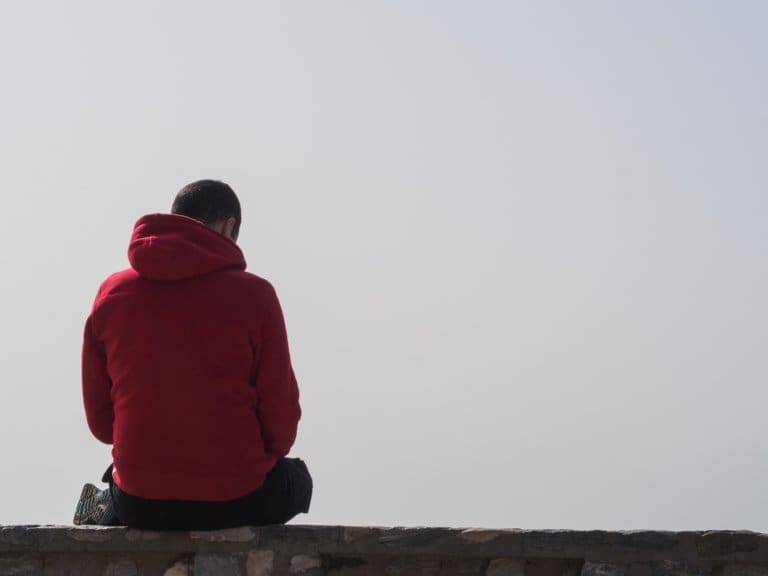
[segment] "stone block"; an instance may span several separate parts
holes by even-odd
[[[453,541],[445,546],[444,550],[449,550],[455,553],[461,551],[460,556],[490,559],[491,558],[508,558],[523,555],[524,532],[519,530],[498,530],[470,529],[456,532]]]
[[[579,576],[581,573],[581,563],[577,563],[549,558],[536,558],[527,560],[523,564],[523,572],[525,576]]]
[[[274,565],[274,554],[272,550],[251,550],[248,554],[246,562],[246,576],[271,576]]]
[[[212,554],[200,553],[195,556],[193,570],[193,576],[244,576],[243,566],[243,560],[241,554]]]
[[[458,534],[458,538],[463,541],[470,543],[486,543],[497,539],[502,533],[502,531],[471,528],[463,530]]]
[[[759,541],[758,534],[750,532],[726,531],[728,532],[706,532],[699,535],[696,539],[696,547],[699,553],[703,556],[719,556],[751,552],[757,550]]]
[[[338,545],[340,538],[340,528],[333,526],[307,526],[293,525],[285,526],[274,525],[259,528],[258,547],[266,549],[271,549],[277,554],[284,550],[292,552],[293,554],[334,553],[338,552]]]
[[[379,558],[372,557],[347,557],[327,556],[322,558],[322,567],[326,576],[384,576],[385,567]]]
[[[317,555],[309,555],[299,554],[291,557],[290,564],[290,573],[300,575],[313,576],[317,574],[322,574],[322,559]]]
[[[524,576],[523,562],[521,560],[503,559],[495,559],[490,562],[484,576]]]
[[[53,530],[42,530],[34,526],[8,526],[6,527],[0,527],[0,549],[8,549],[33,548],[50,544],[56,538],[56,532]]]
[[[488,560],[469,558],[455,558],[441,561],[441,576],[473,576],[485,573],[488,565]]]
[[[67,530],[66,535],[69,538],[81,542],[90,542],[99,543],[106,542],[112,539],[116,534],[114,530],[108,527],[92,526],[87,526],[81,527],[77,526]]]
[[[209,531],[193,531],[189,533],[190,540],[201,540],[207,542],[251,542],[255,540],[257,533],[251,527],[237,527],[237,528]]]
[[[441,569],[441,565],[440,561],[434,560],[428,560],[413,558],[403,558],[391,562],[385,567],[385,576],[440,576]]]
[[[517,556],[522,554],[524,532],[519,530],[454,529],[438,528],[381,528],[347,527],[342,529],[337,550],[344,555],[382,555],[389,556],[398,549],[407,550],[408,556],[457,557],[485,559]]]
[[[679,534],[671,532],[665,532],[641,530],[634,531],[620,532],[616,544],[621,547],[629,550],[642,551],[658,551],[662,550],[666,552],[673,550],[679,545],[681,539]]]
[[[184,558],[176,561],[163,572],[163,576],[193,576],[194,563],[194,559],[190,558]]]
[[[730,564],[723,567],[722,576],[768,576],[768,565],[754,565],[734,564]]]
[[[370,527],[360,527],[354,526],[352,527],[347,527],[343,528],[341,536],[344,543],[349,544],[360,541],[373,540],[378,538],[382,531],[382,528]]]
[[[524,551],[529,552],[545,551],[552,555],[566,551],[589,548],[593,549],[602,547],[611,548],[619,534],[603,531],[578,531],[556,530],[542,530],[539,531],[524,532]]]
[[[628,569],[627,576],[652,576],[652,570],[650,564],[631,564]]]
[[[395,528],[377,536],[378,545],[381,550],[390,551],[405,548],[409,550],[412,555],[433,555],[462,556],[456,552],[461,548],[456,545],[457,532],[438,528]]]
[[[125,539],[129,542],[147,542],[167,539],[168,535],[167,532],[144,530],[128,529],[125,533]]]
[[[103,572],[103,576],[138,576],[138,570],[134,561],[127,559],[121,559],[111,562],[106,566]]]
[[[626,565],[611,563],[605,563],[586,561],[581,572],[581,576],[625,576],[627,569]]]
[[[24,557],[2,557],[0,560],[0,573],[4,576],[42,576],[42,563],[41,559]]]
[[[652,567],[652,576],[708,576],[711,572],[698,565],[680,561],[669,561],[655,562]]]
[[[99,556],[94,557],[86,554],[58,554],[45,557],[43,572],[44,576],[103,576],[103,569],[108,560],[106,556],[101,557]],[[4,574],[1,569],[0,574]]]

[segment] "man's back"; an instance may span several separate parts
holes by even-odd
[[[176,215],[156,214],[142,218],[137,224],[128,253],[132,268],[109,277],[101,286],[86,326],[83,356],[83,389],[88,423],[95,436],[106,443],[113,442],[114,482],[128,494],[151,499],[217,501],[235,499],[258,488],[277,460],[285,456],[293,443],[300,414],[297,385],[291,367],[283,318],[275,291],[267,281],[244,271],[245,261],[236,243],[194,219]]]

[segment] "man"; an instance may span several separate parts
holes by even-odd
[[[88,424],[96,439],[112,445],[113,465],[103,479],[111,484],[104,493],[87,484],[75,517],[75,523],[118,523],[137,528],[161,530],[211,529],[286,522],[298,513],[308,511],[313,482],[302,460],[285,458],[295,440],[300,413],[298,388],[291,364],[283,316],[276,293],[269,282],[245,271],[246,262],[236,243],[241,221],[240,203],[234,191],[221,181],[203,180],[188,185],[177,194],[170,214],[144,215],[135,225],[128,252],[131,268],[114,274],[102,283],[85,326],[82,362],[84,406]]]

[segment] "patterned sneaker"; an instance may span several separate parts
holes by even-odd
[[[100,490],[92,484],[84,484],[75,512],[73,522],[76,525],[110,525],[114,520],[114,512],[109,489],[104,490]]]

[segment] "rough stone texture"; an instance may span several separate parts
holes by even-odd
[[[409,576],[413,575],[424,576],[439,576],[441,567],[440,562],[435,560],[423,560],[409,558],[405,559],[399,559],[391,561],[386,567],[385,572],[386,576]]]
[[[488,566],[489,562],[486,560],[471,558],[457,558],[443,561],[441,567],[441,572],[445,574],[449,574],[458,576],[484,574]]]
[[[588,562],[585,563],[580,576],[625,576],[627,569],[625,565],[618,564],[598,563]]]
[[[495,559],[490,562],[484,576],[524,576],[523,564],[520,560],[500,559]]]
[[[710,574],[710,571],[701,566],[683,561],[662,561],[654,565],[652,572],[653,576],[706,576]]]
[[[253,550],[248,553],[246,565],[246,572],[247,576],[271,576],[274,564],[274,553],[270,550]]]
[[[768,576],[768,535],[750,532],[661,532],[645,531],[623,532],[547,530],[539,531],[430,528],[392,528],[313,526],[246,527],[210,532],[155,532],[113,528],[57,526],[0,526],[0,576],[200,576],[215,575],[252,576],[455,576],[476,574],[482,576]]]
[[[108,560],[107,558],[92,558],[87,555],[80,555],[60,554],[45,558],[43,574],[47,576],[102,576],[107,572],[103,571]]]
[[[23,557],[14,557],[0,558],[0,573],[4,576],[37,576],[42,575],[42,563],[40,559],[27,558]]]
[[[706,532],[697,536],[696,541],[697,551],[703,556],[714,556],[727,554],[731,555],[736,554],[753,552],[758,549],[761,540],[767,536],[750,532],[740,531],[742,532]]]
[[[548,558],[536,558],[527,560],[524,565],[524,572],[525,576],[578,576],[581,572],[580,566],[575,566],[569,563],[560,560]]]
[[[163,572],[163,576],[193,576],[194,559],[183,559],[175,562]]]
[[[189,533],[191,540],[202,540],[208,542],[250,542],[255,541],[257,533],[251,527],[241,527],[237,528],[213,531],[194,531]]]
[[[194,563],[193,576],[217,576],[222,575],[243,576],[242,561],[241,555],[233,554],[215,554],[201,553],[195,556]]]
[[[722,572],[722,576],[768,576],[768,566],[748,565],[727,565]]]
[[[122,559],[121,560],[110,562],[105,569],[102,576],[138,576],[138,570],[136,564],[132,560]]]
[[[291,574],[314,574],[321,570],[322,566],[322,561],[319,555],[311,555],[299,554],[292,557],[290,561],[290,570]]]
[[[96,527],[92,527],[92,529],[87,529],[76,527],[67,531],[66,535],[73,540],[91,542],[105,542],[110,540],[113,537],[108,528]]]
[[[652,576],[652,570],[650,565],[646,564],[630,564],[628,568],[627,576]]]

